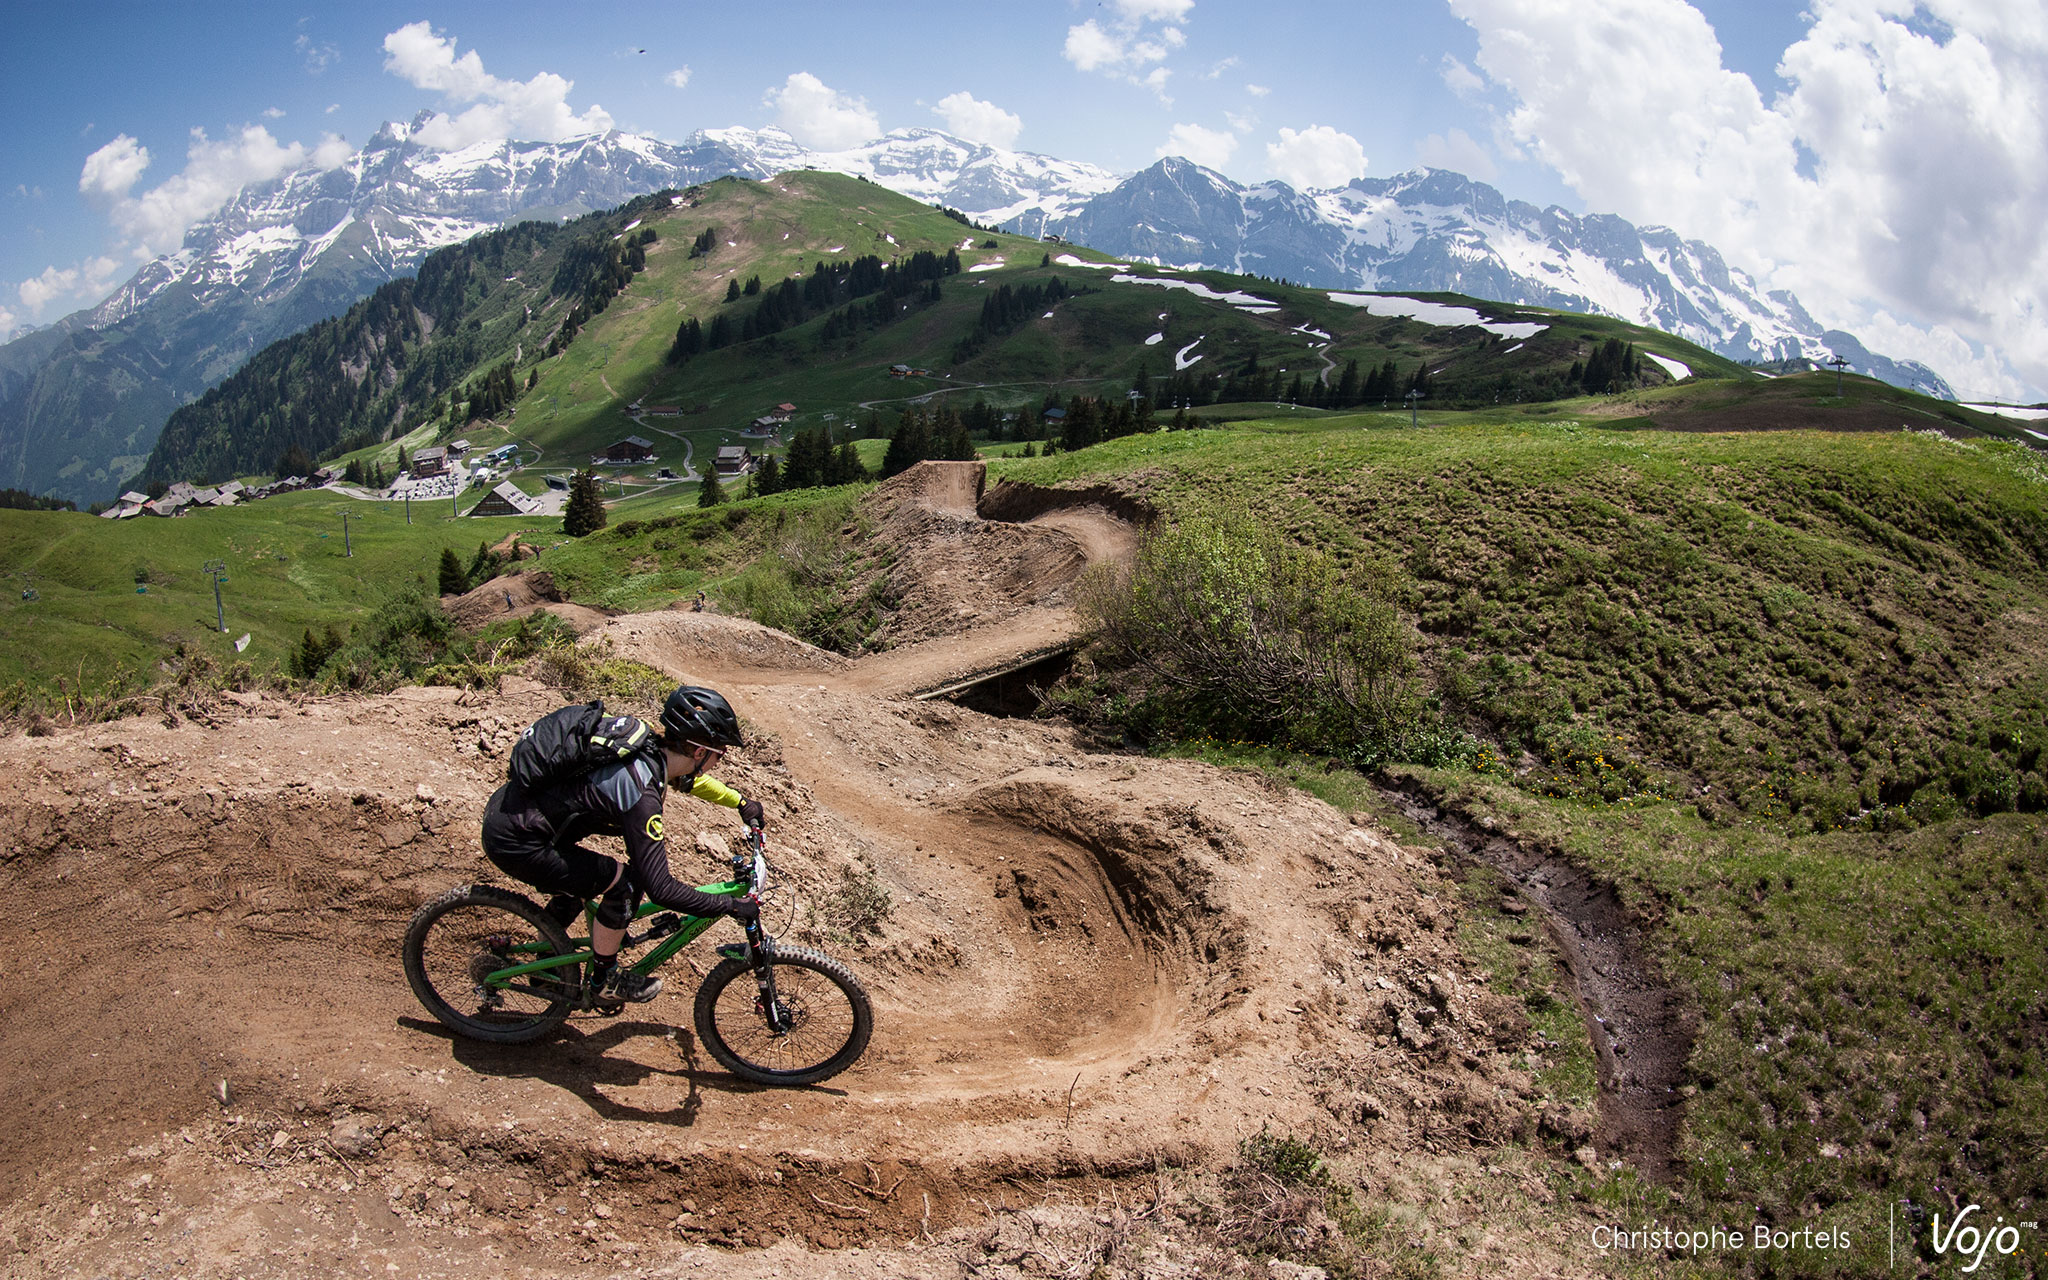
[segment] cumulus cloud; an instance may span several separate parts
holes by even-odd
[[[267,119],[278,119],[283,117],[286,113],[280,108],[273,106],[265,109],[261,114]]]
[[[882,130],[878,118],[863,99],[839,93],[808,72],[792,73],[781,88],[770,92],[769,103],[777,109],[777,122],[804,145],[826,150],[846,149],[880,136]]]
[[[150,153],[134,137],[123,133],[88,156],[82,169],[79,183],[80,191],[86,195],[114,199],[124,197],[151,162]]]
[[[1214,130],[1192,123],[1177,123],[1172,128],[1167,139],[1154,152],[1160,158],[1177,155],[1208,168],[1220,170],[1228,161],[1237,148],[1238,140],[1231,132]]]
[[[1993,343],[2035,388],[2048,383],[2048,242],[2039,233],[2039,212],[2048,196],[2048,23],[2037,6],[2000,6],[1977,0],[1811,0],[1809,27],[1776,68],[1787,88],[1767,102],[1749,77],[1723,67],[1719,43],[1705,17],[1682,0],[1615,0],[1593,9],[1521,0],[1451,0],[1452,9],[1479,33],[1478,67],[1515,100],[1503,121],[1512,136],[1598,208],[1705,239],[1773,287],[1791,288],[1824,323],[1878,334],[1893,324],[1893,350],[1905,353],[1905,330],[1918,329],[1920,350],[1949,353],[1934,367],[1972,380],[1986,375],[1962,350]],[[1636,123],[1621,146],[1610,121]]]
[[[664,79],[664,83],[679,90],[686,88],[690,80],[693,71],[687,66],[683,66],[667,73]]]
[[[1127,60],[1129,55],[1124,41],[1101,27],[1092,18],[1082,24],[1069,28],[1062,55],[1082,71],[1094,71],[1117,65]]]
[[[1313,125],[1299,132],[1284,127],[1279,130],[1278,142],[1266,145],[1267,165],[1279,177],[1297,189],[1323,189],[1341,186],[1365,174],[1366,156],[1361,144],[1351,136],[1328,126]]]
[[[1417,144],[1417,157],[1423,165],[1452,170],[1483,181],[1490,181],[1498,175],[1497,166],[1485,147],[1460,128],[1451,128],[1447,134],[1429,134]]]
[[[975,99],[968,92],[960,91],[943,98],[933,109],[946,123],[948,131],[962,138],[1000,148],[1012,148],[1022,129],[1022,118],[991,103]]]
[[[579,115],[566,104],[573,82],[546,71],[525,82],[505,80],[488,74],[474,49],[457,57],[454,38],[435,35],[429,22],[421,21],[403,26],[384,37],[385,69],[417,87],[440,93],[454,102],[477,104],[455,115],[437,115],[424,124],[414,139],[436,149],[454,149],[480,142],[516,138],[551,142],[611,129],[613,119],[596,103]]]
[[[1104,74],[1151,90],[1165,102],[1171,103],[1164,90],[1171,71],[1161,64],[1187,43],[1181,24],[1193,7],[1193,0],[1115,0],[1105,21],[1092,18],[1068,28],[1062,53],[1078,70]],[[1233,57],[1213,69],[1208,78],[1220,75],[1222,68],[1235,62]]]
[[[105,209],[113,226],[133,256],[148,257],[175,249],[191,225],[217,210],[246,184],[265,181],[308,164],[329,169],[346,160],[353,150],[343,139],[327,134],[316,147],[280,143],[263,126],[249,125],[229,137],[214,141],[202,130],[194,130],[183,171],[138,195],[133,190],[151,162],[150,152],[125,133],[92,153],[81,168],[79,191]],[[35,311],[66,292],[91,292],[113,269],[96,270],[90,265],[75,274],[53,268],[23,287],[23,300]]]
[[[17,288],[17,295],[30,315],[40,317],[59,303],[74,305],[81,301],[100,298],[110,289],[120,265],[115,258],[100,256],[87,259],[76,267],[64,268],[48,267],[40,275],[21,282]],[[17,320],[11,312],[8,320],[0,325],[0,330],[11,328]]]

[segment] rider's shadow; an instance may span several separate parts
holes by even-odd
[[[700,1056],[695,1035],[687,1029],[647,1021],[613,1021],[592,1032],[567,1024],[553,1037],[537,1044],[503,1045],[477,1041],[455,1035],[437,1022],[404,1016],[399,1022],[411,1029],[439,1035],[448,1040],[453,1058],[475,1074],[540,1080],[581,1098],[602,1119],[693,1126],[703,1103],[700,1082],[723,1092],[757,1093],[762,1087],[721,1073]],[[681,1078],[688,1090],[680,1105],[654,1110],[621,1102],[606,1090],[632,1087],[662,1076]],[[610,1052],[626,1042],[653,1036],[673,1043],[679,1064],[673,1069]]]

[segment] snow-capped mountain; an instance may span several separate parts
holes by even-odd
[[[1103,251],[1186,268],[1203,267],[1282,278],[1311,286],[1386,291],[1447,291],[1501,301],[1606,314],[1673,333],[1733,359],[1762,361],[1846,359],[1854,371],[1951,400],[1948,384],[1924,366],[1871,354],[1850,334],[1824,329],[1789,292],[1766,292],[1752,277],[1727,265],[1713,246],[1607,215],[1580,215],[1508,200],[1493,188],[1448,171],[1424,169],[1322,191],[1298,192],[1278,181],[1248,187],[1180,158],[1167,158],[1067,216],[1049,219],[1042,230]]]
[[[622,203],[635,196],[731,174],[761,179],[792,168],[813,167],[857,174],[923,200],[972,211],[982,219],[1030,220],[1065,214],[1116,186],[1117,177],[1095,167],[973,144],[928,130],[902,130],[850,151],[812,153],[779,129],[699,131],[680,145],[615,131],[556,143],[500,142],[441,152],[413,141],[428,112],[408,124],[386,124],[359,153],[334,169],[305,168],[248,188],[189,231],[179,251],[148,263],[103,303],[0,347],[0,485],[86,500],[110,496],[142,463],[169,413],[223,379],[263,345],[334,314],[416,265],[430,252],[510,221],[575,216]]]
[[[813,152],[779,129],[700,130],[680,144],[615,131],[553,143],[499,142],[440,152],[413,140],[430,112],[407,124],[386,124],[360,152],[335,169],[305,168],[246,189],[189,232],[180,250],[148,264],[103,303],[0,347],[0,485],[88,500],[111,496],[142,464],[169,414],[220,381],[265,344],[341,311],[437,249],[514,220],[573,217],[661,189],[732,175],[759,178],[802,167],[842,171],[1021,234],[1056,233],[1073,242],[1170,265],[1217,267],[1335,288],[1456,291],[1503,301],[1598,311],[1672,331],[1728,356],[1765,360],[1840,354],[1859,371],[1948,397],[1948,388],[1928,370],[1867,353],[1850,335],[1823,331],[1789,294],[1766,294],[1706,245],[1613,218],[1534,208],[1450,172],[1427,170],[1300,193],[1278,182],[1247,187],[1175,157],[1134,175],[965,141],[930,129],[900,130],[848,151]]]

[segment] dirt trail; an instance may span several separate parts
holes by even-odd
[[[289,701],[250,695],[209,724],[144,718],[0,744],[10,789],[0,800],[0,893],[35,908],[0,979],[0,1255],[6,1274],[532,1276],[690,1273],[709,1245],[782,1245],[717,1267],[727,1274],[916,1275],[990,1257],[992,1211],[1064,1193],[1086,1197],[1164,1165],[1213,1165],[1261,1129],[1313,1138],[1369,1185],[1435,1200],[1434,1179],[1533,1129],[1536,1089],[1517,1064],[1528,1023],[1459,959],[1448,892],[1428,858],[1262,777],[1186,762],[1091,754],[1063,724],[992,717],[902,695],[960,668],[1071,634],[1064,594],[1090,559],[1135,537],[1114,493],[1008,494],[993,515],[977,468],[928,465],[876,493],[877,520],[936,639],[849,662],[738,619],[674,612],[606,620],[600,635],[676,676],[717,682],[743,711],[753,741],[719,776],[767,805],[781,891],[769,905],[771,930],[846,958],[875,996],[875,1040],[857,1068],[818,1089],[757,1090],[712,1067],[689,1032],[691,964],[670,965],[670,994],[616,1018],[577,1017],[552,1042],[504,1048],[455,1039],[422,1014],[401,977],[397,945],[411,911],[452,882],[498,879],[475,849],[478,818],[516,732],[561,699],[527,680],[490,695],[421,688],[369,699]],[[668,810],[677,863],[714,874],[732,815],[682,799]],[[849,910],[878,889],[892,905],[868,926]],[[1469,1255],[1498,1263],[1514,1255],[1502,1239]]]

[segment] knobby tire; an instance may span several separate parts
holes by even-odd
[[[872,1033],[872,1015],[868,996],[850,970],[838,961],[812,949],[780,948],[771,958],[778,1001],[791,1013],[795,1023],[787,1033],[773,1034],[759,1009],[759,992],[751,963],[727,958],[711,969],[697,993],[693,1021],[700,1041],[715,1060],[740,1078],[765,1085],[790,1086],[816,1083],[840,1074],[860,1058]]]
[[[480,979],[491,971],[574,950],[565,932],[529,898],[489,885],[458,886],[418,910],[408,927],[403,946],[404,972],[419,1001],[438,1020],[464,1037],[496,1043],[524,1043],[552,1033],[571,1013],[581,982],[580,965],[569,965],[529,975],[488,993]],[[544,950],[512,952],[512,946],[539,942]]]

